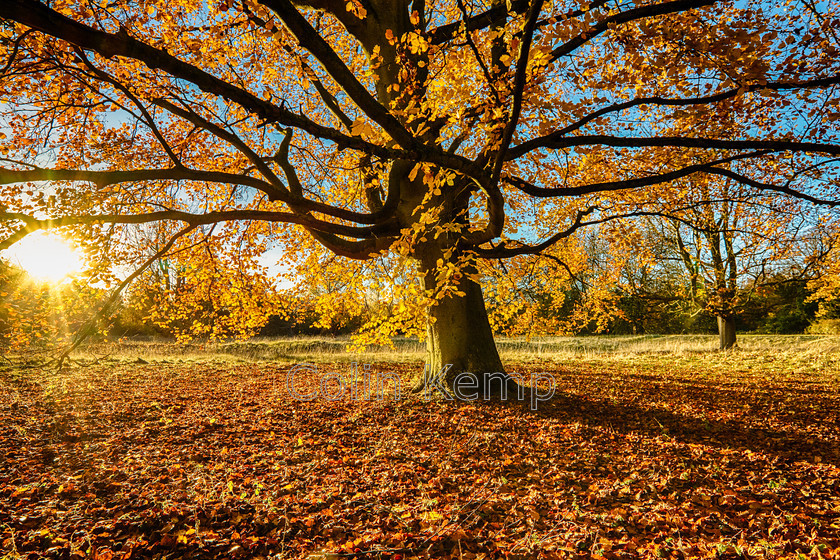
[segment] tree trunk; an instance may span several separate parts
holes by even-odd
[[[423,391],[427,396],[461,400],[514,400],[528,398],[529,392],[506,373],[498,353],[486,310],[481,286],[465,275],[457,286],[464,296],[452,295],[439,300],[429,311],[427,326],[427,355],[423,376],[414,387],[414,392]],[[435,268],[426,268],[423,282],[429,289],[434,278]]]
[[[717,318],[720,344],[720,350],[728,350],[734,348],[736,344],[736,333],[734,319],[732,316],[718,316]]]
[[[439,372],[445,365],[450,364],[453,372],[491,373],[504,371],[495,343],[489,322],[480,286],[471,280],[461,281],[459,288],[467,295],[460,297],[446,297],[430,309],[427,327],[427,365],[432,371]]]

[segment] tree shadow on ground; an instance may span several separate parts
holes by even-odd
[[[840,464],[840,425],[836,395],[821,395],[817,390],[771,387],[753,392],[706,384],[664,382],[657,379],[664,387],[649,387],[650,391],[661,391],[656,401],[647,403],[640,399],[631,400],[626,396],[614,398],[593,394],[580,394],[568,391],[558,391],[550,401],[541,403],[535,415],[601,427],[624,433],[636,433],[651,437],[667,438],[680,442],[771,453],[786,461],[813,461]],[[661,405],[664,400],[680,411],[672,410]],[[682,411],[695,411],[691,415]]]

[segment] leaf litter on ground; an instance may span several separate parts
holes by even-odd
[[[404,379],[399,400],[386,385],[382,400],[323,399],[331,390],[321,374],[297,375],[295,391],[323,394],[310,402],[293,399],[285,382],[290,365],[205,363],[109,363],[48,374],[31,370],[1,373],[0,404],[0,549],[6,558],[107,559],[152,558],[458,558],[832,558],[840,548],[840,419],[837,363],[749,355],[592,358],[563,363],[537,362],[512,364],[511,370],[524,374],[548,371],[556,381],[557,396],[534,412],[518,404],[454,403],[409,396],[409,378],[422,368],[419,364],[373,363],[372,372],[397,371]],[[347,364],[320,364],[319,371],[347,372]]]

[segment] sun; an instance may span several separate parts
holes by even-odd
[[[66,240],[58,235],[42,232],[34,232],[15,244],[6,251],[6,256],[11,263],[16,264],[26,271],[31,278],[41,281],[59,283],[82,269],[84,260],[82,254]]]

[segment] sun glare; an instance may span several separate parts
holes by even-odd
[[[83,256],[64,239],[59,236],[42,232],[37,232],[27,236],[7,250],[5,255],[11,263],[19,265],[23,269],[32,277],[37,280],[57,283],[81,270],[83,263]]]

